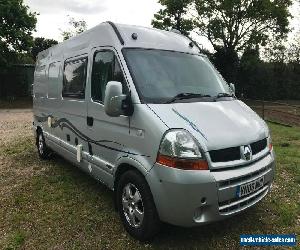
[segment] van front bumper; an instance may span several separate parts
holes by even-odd
[[[146,177],[153,195],[157,210],[161,220],[168,223],[181,226],[190,227],[208,223],[224,219],[239,213],[260,201],[269,192],[274,176],[275,163],[273,151],[259,160],[249,165],[236,168],[215,171],[205,170],[192,171],[182,170],[166,167],[159,164],[155,164]],[[237,188],[241,185],[259,178],[264,175],[264,185],[253,193],[240,198],[236,195]]]

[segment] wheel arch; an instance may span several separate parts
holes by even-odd
[[[126,172],[130,170],[136,171],[137,172],[141,174],[144,178],[148,186],[150,185],[145,177],[148,173],[148,170],[138,161],[137,160],[130,157],[122,157],[118,160],[118,164],[114,173],[113,187],[114,193],[114,203],[116,210],[117,208],[117,200],[116,202],[117,194],[117,186],[121,176]]]
[[[43,131],[41,126],[38,125],[36,128],[36,132],[37,134]]]
[[[38,125],[37,127],[36,125],[34,132],[35,132],[35,136],[36,144],[38,143],[38,138],[39,134],[43,132],[42,127]]]

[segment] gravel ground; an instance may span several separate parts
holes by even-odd
[[[20,109],[8,110],[0,109],[0,148],[5,148],[9,145],[18,141],[23,141],[27,138],[32,138],[32,126],[31,128],[32,120],[32,110],[28,109]],[[26,177],[27,178],[31,177],[34,172],[31,168],[16,168],[14,164],[10,158],[0,152],[0,182],[1,186],[0,193],[0,201],[2,201],[2,198],[13,191],[16,187],[22,183],[22,178]]]
[[[8,144],[14,140],[14,139],[19,138],[27,137],[31,132],[32,119],[32,110],[28,109],[16,109],[12,110],[0,109],[0,146],[4,146]]]

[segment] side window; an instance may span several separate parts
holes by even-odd
[[[71,97],[76,98],[83,99],[85,95],[86,76],[87,70],[87,58],[82,58],[74,60],[70,61],[66,61],[65,63],[64,70],[64,76],[63,85],[62,96],[65,97]]]
[[[61,64],[60,62],[54,62],[56,63],[52,63],[49,65],[48,76],[48,98],[59,98],[60,94],[59,88],[61,84],[60,63]]]
[[[34,94],[36,98],[46,97],[47,95],[47,87],[46,82],[47,84],[46,73],[46,66],[44,65],[38,65],[36,66],[35,75],[34,90]]]
[[[124,90],[124,86],[126,86],[126,85],[125,81],[124,76],[119,63],[116,57],[115,56],[114,72],[114,79],[112,80],[117,81],[118,81],[122,83],[123,87],[123,92]]]
[[[128,92],[122,71],[119,63],[113,51],[100,51],[95,53],[94,58],[92,73],[91,90],[91,96],[94,101],[103,102],[105,93],[106,84],[110,81],[120,81],[123,85],[123,92],[126,93]]]

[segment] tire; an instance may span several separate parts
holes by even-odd
[[[37,133],[36,144],[38,152],[39,157],[44,160],[49,159],[50,155],[51,155],[51,151],[47,146],[45,142],[45,140],[42,131],[38,131]]]
[[[134,238],[144,242],[152,240],[155,235],[159,232],[160,226],[160,221],[157,212],[150,189],[143,176],[138,172],[133,170],[129,170],[122,175],[117,185],[117,206],[120,216],[122,222],[127,232]]]

